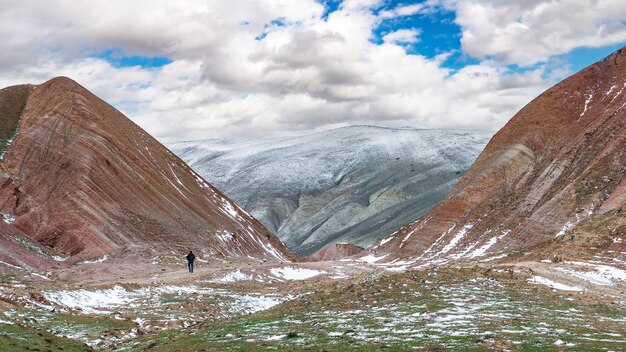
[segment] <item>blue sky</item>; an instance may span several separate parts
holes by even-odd
[[[46,11],[41,11],[39,2],[26,0],[0,9],[0,18],[7,41],[0,42],[0,84],[39,83],[59,75],[69,76],[121,110],[162,141],[233,136],[278,136],[298,134],[356,124],[426,128],[498,129],[528,102],[553,84],[622,47],[626,42],[626,2],[619,0],[520,1],[516,0],[443,0],[409,1],[387,0],[211,0],[182,0],[178,3],[164,0],[98,0],[68,4],[62,0],[50,0]]]
[[[385,34],[401,28],[415,28],[421,30],[419,42],[406,45],[407,53],[421,55],[431,58],[443,53],[452,52],[450,57],[443,65],[452,69],[457,69],[471,63],[475,63],[479,61],[461,53],[460,47],[460,27],[454,23],[454,12],[447,11],[431,14],[417,14],[400,18],[385,20],[373,31],[371,41],[375,43],[382,43],[382,38]],[[106,60],[116,67],[124,67],[139,66],[145,68],[152,68],[164,66],[174,61],[166,56],[127,56],[120,48],[108,48],[92,56]],[[321,18],[325,18],[340,7],[342,0],[324,0],[319,2],[324,5],[325,10]],[[411,2],[393,0],[382,4],[375,12],[391,9],[404,4],[411,4]],[[284,18],[277,18],[268,23],[266,27],[283,25]],[[262,39],[266,33],[259,33],[256,39]]]
[[[443,62],[443,66],[455,70],[470,64],[477,64],[479,60],[461,51],[461,27],[455,23],[455,11],[440,9],[440,11],[431,13],[422,13],[384,20],[372,33],[371,41],[378,44],[382,43],[384,35],[402,28],[414,28],[420,31],[419,40],[415,43],[404,44],[408,54],[422,55],[428,58],[433,58],[438,55],[450,52],[450,57]],[[170,63],[174,60],[166,56],[153,56],[127,55],[119,48],[108,48],[92,56],[109,61],[114,67],[124,67],[139,66],[143,68],[152,68],[161,67]],[[609,55],[624,46],[624,41],[616,44],[598,47],[579,47],[565,54],[556,57],[560,63],[569,64],[574,72],[578,71]],[[391,0],[387,1],[376,7],[374,13],[420,2]],[[320,3],[326,7],[321,19],[327,18],[330,13],[338,10],[341,5],[342,0],[321,0]],[[284,18],[279,17],[271,21],[267,26],[283,26]],[[529,68],[516,65],[509,65],[508,68],[512,71],[524,71]],[[259,33],[258,39],[262,39],[266,33]]]
[[[152,56],[128,55],[122,50],[118,48],[110,48],[94,54],[92,57],[104,60],[110,63],[114,67],[118,68],[138,66],[146,69],[162,67],[173,62],[173,59],[165,56]]]
[[[462,51],[461,44],[461,33],[462,29],[455,21],[456,16],[455,11],[444,9],[435,12],[421,13],[384,20],[372,31],[371,42],[378,44],[382,44],[384,35],[403,28],[416,29],[420,31],[418,42],[403,44],[408,54],[415,55],[421,55],[431,59],[445,53],[449,54],[448,58],[442,62],[442,67],[457,70],[468,65],[478,64],[480,60]],[[559,66],[568,66],[572,72],[576,72],[593,63],[607,56],[623,46],[624,42],[598,47],[579,47],[561,55],[558,55],[551,59]],[[173,62],[172,58],[165,56],[153,56],[127,55],[121,48],[108,48],[92,55],[95,57],[105,60],[115,67],[130,67],[137,66],[147,69],[162,67]],[[399,7],[420,3],[420,1],[406,1],[391,0],[374,7],[373,14]],[[328,15],[340,8],[343,0],[319,0],[325,9],[320,19],[326,19]],[[524,72],[539,66],[536,64],[531,66],[505,65],[510,72]],[[276,26],[284,26],[284,18],[280,17],[269,22],[265,27]],[[261,31],[256,39],[263,39],[267,33]],[[546,65],[549,71],[555,65]]]
[[[611,45],[594,48],[588,47],[580,47],[558,57],[560,59],[572,67],[572,71],[576,72],[602,59],[623,47],[625,43],[621,42],[620,43]]]
[[[386,34],[402,28],[414,28],[420,30],[419,41],[415,43],[406,45],[408,53],[423,55],[427,57],[432,58],[440,54],[453,51],[458,53],[445,62],[446,66],[453,68],[463,66],[469,62],[470,58],[465,58],[460,55],[460,33],[461,29],[454,21],[455,17],[454,12],[448,11],[442,11],[434,13],[417,14],[384,20],[379,27],[377,27],[373,34],[373,42],[382,43],[382,37]],[[389,1],[382,6],[378,11],[390,10],[403,5],[410,5],[410,3],[395,1]]]

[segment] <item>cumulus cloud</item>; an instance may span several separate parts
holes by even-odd
[[[415,43],[419,41],[419,37],[420,31],[416,29],[401,29],[387,34],[383,36],[383,41],[386,43],[394,43],[398,44],[407,43]]]
[[[430,14],[436,12],[438,8],[450,9],[453,4],[447,2],[450,0],[427,0],[422,2],[414,4],[407,5],[401,4],[392,9],[379,11],[379,17],[383,19],[388,19],[400,17],[409,16],[417,14]]]
[[[564,53],[578,47],[599,47],[626,41],[626,2],[619,0],[554,0],[550,1],[538,0],[519,1],[515,0],[475,0],[471,1],[459,1],[452,5],[456,11],[456,21],[462,28],[462,49],[470,55],[481,58],[489,57],[505,64],[516,64],[524,66],[546,61],[552,56]]]
[[[419,4],[405,5],[401,5],[392,10],[387,10],[381,11],[380,16],[381,17],[386,19],[390,18],[394,18],[404,16],[408,16],[416,14],[421,12],[424,8],[424,4],[420,3]]]
[[[347,0],[325,17],[324,5],[314,0],[188,0],[175,2],[162,0],[112,1],[50,0],[43,7],[39,1],[26,0],[15,2],[0,0],[0,51],[0,84],[37,83],[59,75],[71,77],[120,109],[162,141],[230,136],[266,136],[357,124],[428,127],[497,128],[534,96],[551,84],[540,66],[522,73],[510,72],[502,63],[531,63],[593,40],[562,44],[552,51],[546,51],[540,42],[526,48],[509,45],[509,41],[532,41],[521,35],[515,35],[514,22],[529,25],[531,19],[537,23],[553,2],[542,4],[534,0],[516,6],[514,1],[503,2],[434,0],[382,10],[383,0]],[[457,12],[457,21],[463,29],[462,40],[465,53],[485,60],[454,71],[442,65],[451,52],[432,58],[407,52],[407,45],[419,42],[423,28],[398,28],[384,35],[380,44],[374,39],[374,32],[385,20],[420,14],[432,14],[439,10]],[[128,55],[167,56],[173,61],[160,68],[115,67],[99,54],[113,48]],[[608,33],[617,14],[604,16],[597,14],[582,22],[601,29],[596,37],[611,37],[600,43],[619,40],[619,31]],[[555,33],[561,33],[557,25],[544,25]],[[473,20],[471,16],[480,16],[486,23]],[[497,35],[487,38],[489,30]]]

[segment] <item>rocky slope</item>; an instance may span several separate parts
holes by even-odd
[[[325,246],[311,255],[302,259],[305,261],[313,262],[326,261],[330,261],[339,260],[343,258],[351,257],[356,256],[364,252],[365,248],[353,245],[353,244],[342,242],[336,242]]]
[[[6,150],[0,163],[0,210],[3,219],[0,223],[0,260],[6,266],[30,270],[55,265],[66,265],[82,260],[131,251],[145,258],[154,253],[184,254],[191,248],[201,255],[253,258],[261,260],[287,260],[291,255],[276,238],[258,222],[189,168],[186,164],[118,111],[68,78],[56,78],[37,86],[17,86],[0,90],[0,143]]]
[[[340,241],[365,246],[373,244],[383,236],[414,220],[427,211],[444,197],[484,147],[491,133],[479,131],[396,129],[365,126],[352,126],[300,137],[276,139],[232,140],[210,140],[176,143],[168,146],[201,175],[240,204],[298,254],[309,255],[327,244]]]
[[[381,262],[410,257],[416,262],[439,262],[461,258],[471,258],[507,249],[529,247],[547,240],[564,236],[578,225],[610,212],[619,212],[626,199],[626,50],[622,49],[599,62],[566,79],[542,94],[517,113],[491,140],[484,151],[443,202],[416,221],[396,232],[371,249],[379,256]],[[625,250],[623,239],[614,238],[614,250]],[[578,248],[594,248],[594,243],[590,242]]]

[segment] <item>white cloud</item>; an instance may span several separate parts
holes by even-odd
[[[419,41],[419,37],[420,31],[416,29],[401,29],[387,34],[383,36],[383,41],[386,43],[395,43],[399,44],[406,43],[415,43]]]
[[[346,10],[356,10],[369,9],[379,7],[383,4],[383,0],[344,0],[341,5],[342,8]]]
[[[407,16],[410,16],[418,14],[430,14],[435,13],[438,9],[443,8],[450,11],[452,4],[449,0],[426,0],[419,3],[407,5],[401,4],[394,8],[393,9],[380,11],[379,16],[384,19],[388,19]]]
[[[397,126],[497,128],[550,83],[542,78],[542,67],[522,74],[514,74],[502,68],[502,62],[529,62],[552,53],[540,51],[542,44],[527,43],[517,51],[506,43],[526,37],[509,35],[519,29],[509,28],[510,12],[542,14],[544,10],[534,0],[515,7],[512,1],[504,1],[509,7],[473,1],[472,5],[462,2],[433,0],[374,13],[383,3],[378,0],[349,0],[323,20],[324,7],[316,0],[258,0],[114,1],[85,1],[51,0],[43,7],[39,1],[0,1],[0,51],[0,84],[37,83],[59,75],[67,75],[130,115],[137,123],[162,140],[191,139],[238,135],[258,136],[272,135],[361,123]],[[420,28],[401,28],[385,35],[383,44],[372,43],[372,31],[385,19],[433,12],[438,6],[459,11],[458,20],[465,30],[463,38],[464,49],[473,56],[497,56],[495,60],[483,60],[480,64],[467,66],[456,72],[441,66],[449,52],[431,59],[407,53],[402,45],[418,42]],[[173,62],[159,69],[117,68],[93,55],[111,47],[132,55],[169,56]],[[493,39],[485,37],[490,30],[497,34]],[[471,18],[472,14],[489,23],[482,23]],[[609,16],[588,15],[610,21]],[[485,49],[479,49],[480,40],[485,41]]]
[[[469,54],[479,58],[492,57],[500,63],[509,64],[530,65],[548,60],[551,56],[565,53],[577,47],[599,47],[626,41],[626,2],[622,0],[554,0],[550,1],[538,0],[519,1],[515,0],[475,0],[471,1],[459,1],[452,5],[456,10],[456,21],[462,28],[462,49]]]
[[[380,17],[386,19],[413,15],[418,13],[424,9],[424,4],[420,3],[420,4],[405,5],[401,5],[392,10],[385,10],[380,12]]]

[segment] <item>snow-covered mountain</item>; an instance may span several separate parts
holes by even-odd
[[[173,143],[167,146],[201,175],[248,211],[298,254],[307,256],[327,244],[339,241],[368,246],[379,240],[385,235],[418,218],[442,199],[477,157],[492,135],[488,131],[395,129],[366,126],[353,126],[299,137],[268,139],[221,139]]]

